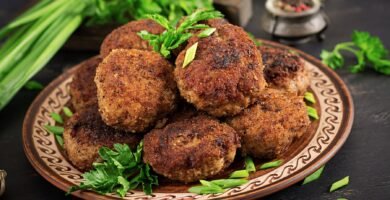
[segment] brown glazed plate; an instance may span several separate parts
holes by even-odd
[[[147,196],[141,191],[129,191],[124,199],[225,199],[251,199],[267,195],[283,189],[302,180],[326,163],[339,150],[346,140],[351,130],[354,114],[352,98],[346,86],[337,74],[312,56],[292,48],[268,41],[262,41],[263,45],[267,45],[294,51],[304,59],[312,77],[310,91],[314,93],[317,101],[315,106],[320,116],[319,120],[313,121],[307,133],[301,138],[293,143],[286,154],[280,158],[284,160],[283,164],[276,168],[259,171],[250,175],[250,180],[247,184],[227,190],[223,193],[210,195],[198,195],[187,192],[189,185],[161,181],[161,185],[153,189],[153,195]],[[53,112],[60,112],[70,99],[68,90],[74,71],[79,66],[75,67],[62,74],[44,89],[31,105],[25,117],[23,128],[23,141],[25,153],[33,167],[47,180],[57,187],[65,191],[75,184],[79,184],[82,180],[81,172],[71,165],[64,156],[61,147],[56,144],[54,136],[44,129],[44,125],[55,123],[49,114]],[[120,197],[114,194],[101,195],[90,191],[79,191],[72,194],[78,197],[86,199],[119,199]],[[262,161],[257,161],[256,166],[260,165]]]

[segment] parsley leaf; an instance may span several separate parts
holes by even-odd
[[[124,197],[128,190],[135,189],[141,185],[145,194],[152,194],[152,185],[158,185],[158,177],[152,173],[149,166],[142,161],[142,154],[143,142],[141,142],[133,153],[127,144],[114,144],[114,148],[112,150],[106,147],[100,147],[99,154],[103,161],[102,163],[94,163],[93,165],[94,169],[83,174],[84,181],[78,186],[74,186],[69,189],[68,194],[78,190],[84,190],[89,189],[103,194],[111,192],[116,192],[119,196]]]
[[[323,50],[320,56],[323,63],[327,65],[333,69],[341,68],[344,64],[344,58],[341,53],[342,50],[354,54],[357,59],[357,63],[349,68],[352,73],[363,72],[367,65],[373,66],[371,67],[378,72],[386,75],[390,75],[390,61],[388,58],[388,50],[384,46],[380,38],[371,35],[370,33],[361,31],[355,31],[352,35],[352,42],[346,42],[337,44],[334,49],[330,53],[330,51]]]
[[[196,24],[200,21],[216,18],[223,17],[223,16],[219,11],[209,10],[197,10],[188,16],[187,15],[178,27],[177,24],[170,24],[168,19],[161,15],[156,14],[150,15],[146,15],[146,17],[153,20],[158,23],[166,29],[162,34],[158,35],[152,34],[144,30],[137,33],[143,40],[147,40],[154,50],[159,53],[166,58],[170,58],[171,54],[171,51],[177,48],[188,40],[193,35],[190,31],[194,29],[202,29],[209,28],[209,26],[202,24]]]

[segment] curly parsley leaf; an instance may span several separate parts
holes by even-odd
[[[352,35],[352,42],[346,42],[337,44],[334,49],[330,53],[330,51],[323,50],[320,56],[323,62],[323,63],[327,65],[333,69],[341,68],[344,64],[344,58],[341,53],[341,51],[346,51],[354,54],[357,59],[357,63],[349,68],[352,73],[363,72],[367,65],[373,66],[371,67],[378,72],[386,75],[390,75],[390,61],[388,58],[388,50],[384,46],[380,38],[371,35],[370,33],[361,31],[355,31]]]
[[[83,174],[84,181],[78,186],[74,186],[69,189],[68,194],[78,190],[84,190],[89,189],[103,194],[111,192],[116,192],[119,196],[124,197],[128,190],[135,189],[141,185],[145,194],[152,194],[152,185],[158,185],[158,177],[152,173],[149,166],[142,161],[142,154],[143,142],[141,142],[135,151],[131,151],[128,145],[124,144],[114,144],[114,148],[112,149],[105,147],[100,148],[99,154],[103,161],[102,163],[94,163],[93,165],[94,169]]]
[[[188,16],[187,15],[178,27],[177,24],[170,24],[168,19],[166,17],[156,14],[150,15],[146,15],[146,17],[153,20],[158,23],[166,29],[162,34],[158,35],[152,34],[146,31],[141,31],[137,33],[143,40],[147,40],[154,50],[162,55],[166,58],[170,58],[172,50],[177,48],[188,40],[193,35],[190,31],[194,29],[202,29],[209,28],[209,26],[202,24],[196,24],[200,21],[206,20],[210,19],[224,17],[219,11],[211,10],[197,10]]]

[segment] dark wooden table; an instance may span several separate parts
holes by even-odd
[[[355,103],[355,120],[351,135],[343,147],[337,154],[326,166],[322,177],[317,181],[304,186],[298,184],[267,197],[266,199],[336,199],[340,197],[351,199],[390,199],[390,139],[390,78],[376,73],[370,70],[360,74],[352,74],[345,70],[337,70],[339,74],[349,87]],[[23,118],[30,104],[39,92],[22,90],[0,114],[0,169],[4,169],[8,172],[7,183],[7,189],[3,199],[65,199],[64,192],[56,188],[42,178],[32,167],[25,156],[23,150],[21,136]],[[386,0],[369,1],[365,0],[327,0],[326,5],[326,10],[332,22],[327,32],[327,39],[322,43],[313,42],[296,47],[314,56],[318,57],[322,48],[329,49],[339,42],[349,40],[351,32],[356,29],[368,31],[380,37],[388,48],[390,48],[390,1]],[[95,52],[79,52],[62,50],[52,60],[45,69],[40,72],[34,79],[46,85],[69,67],[97,53]],[[25,8],[27,0],[0,0],[0,26],[2,26],[12,18],[18,12]],[[263,6],[264,1],[254,0],[254,7],[255,15],[246,29],[253,32],[255,36],[268,39],[268,35],[263,32],[260,27],[260,15],[264,10]],[[348,175],[350,176],[350,185],[343,189],[332,193],[328,192],[330,184]],[[349,62],[353,62],[352,58]]]

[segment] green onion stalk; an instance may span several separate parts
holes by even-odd
[[[0,42],[2,42],[0,49],[0,111],[4,108],[21,88],[37,73],[43,68],[63,45],[77,28],[84,23],[88,25],[92,25],[117,22],[124,23],[133,19],[143,18],[146,14],[158,13],[172,16],[173,15],[178,18],[194,10],[185,10],[190,7],[194,9],[211,6],[211,0],[174,1],[170,0],[159,1],[155,0],[47,0],[42,0],[0,30]],[[198,5],[199,2],[207,2],[202,4]]]

